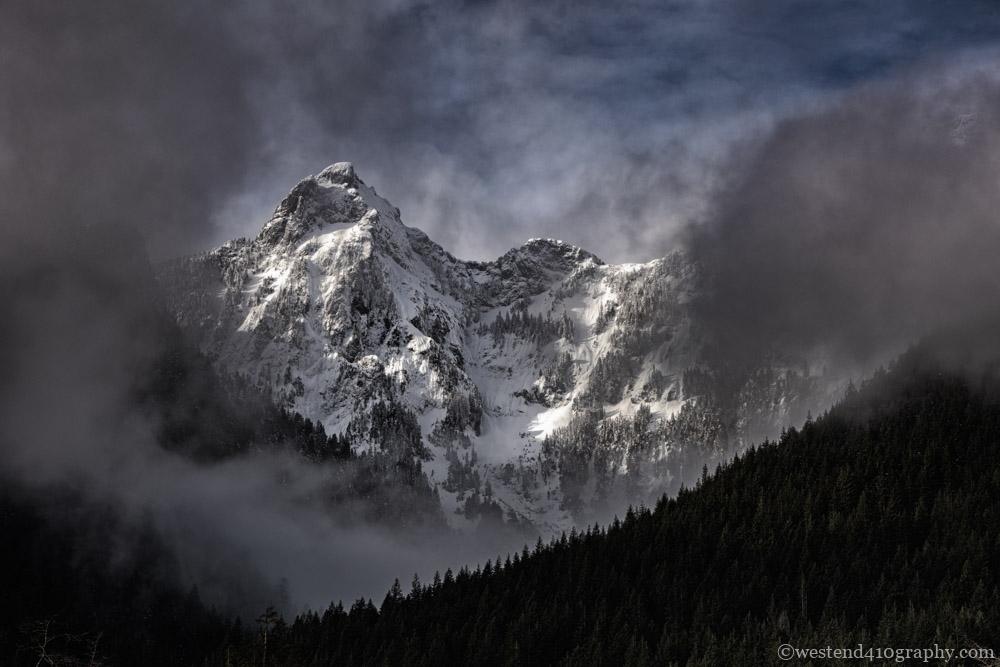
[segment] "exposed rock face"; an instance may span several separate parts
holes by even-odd
[[[646,264],[609,266],[590,253],[557,240],[534,239],[491,262],[460,262],[421,232],[401,224],[400,212],[361,180],[350,163],[337,163],[294,186],[255,239],[233,241],[209,253],[165,264],[159,274],[177,319],[220,366],[270,388],[277,401],[336,432],[350,434],[358,449],[383,447],[382,432],[372,427],[371,412],[414,415],[422,433],[424,467],[457,524],[474,520],[482,507],[496,507],[551,532],[620,508],[626,502],[646,501],[695,477],[704,462],[719,461],[752,437],[799,418],[814,397],[816,382],[780,363],[744,373],[734,385],[702,355],[689,304],[697,288],[697,271],[680,252]]]

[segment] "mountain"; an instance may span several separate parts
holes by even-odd
[[[220,374],[184,337],[162,302],[142,237],[118,225],[83,226],[51,241],[46,262],[36,261],[37,271],[7,274],[12,316],[0,322],[1,355],[6,371],[0,378],[4,417],[0,422],[0,589],[0,665],[200,665],[202,655],[220,645],[231,628],[220,614],[253,614],[269,604],[289,604],[288,581],[258,567],[253,552],[229,536],[221,543],[205,537],[241,525],[232,487],[234,480],[279,478],[282,486],[296,487],[296,470],[318,473],[306,487],[245,510],[254,518],[238,531],[243,535],[276,507],[295,506],[282,519],[322,512],[322,525],[359,525],[391,532],[402,549],[448,536],[439,501],[415,462],[403,466],[388,452],[356,457],[348,440],[273,403],[268,395],[231,374]],[[199,488],[211,488],[220,516],[196,500]],[[267,483],[254,485],[253,496],[263,498],[274,493]],[[296,565],[274,558],[284,578]],[[325,562],[338,566],[334,548]],[[136,489],[156,487],[148,496]]]
[[[437,491],[451,523],[460,527],[497,515],[531,524],[550,534],[618,512],[629,503],[647,502],[696,479],[705,464],[716,465],[757,438],[803,418],[826,385],[802,360],[775,358],[754,368],[731,369],[708,355],[691,305],[700,285],[698,269],[679,251],[645,264],[610,265],[585,250],[552,239],[534,239],[490,262],[459,261],[420,231],[402,224],[400,211],[360,179],[351,163],[337,163],[296,184],[255,238],[232,241],[209,253],[164,263],[158,274],[176,319],[214,363],[269,392],[277,403],[348,439],[357,452],[390,450],[401,459],[417,460]]]
[[[334,604],[322,615],[310,612],[277,627],[269,639],[270,661],[283,666],[400,664],[719,665],[782,664],[781,644],[797,649],[930,650],[904,656],[867,653],[849,656],[856,662],[947,662],[934,648],[984,650],[980,659],[953,659],[964,664],[995,664],[1000,616],[995,603],[1000,585],[1000,472],[997,445],[1000,440],[1000,376],[977,362],[961,372],[924,346],[911,351],[819,419],[787,432],[778,442],[751,448],[674,499],[663,498],[653,510],[630,511],[622,521],[576,533],[469,570],[449,571],[404,593],[397,582],[378,609],[361,599],[348,609]],[[262,651],[260,633],[244,633],[242,642],[225,649],[235,665],[250,665]],[[795,664],[842,664],[831,654],[791,657]]]

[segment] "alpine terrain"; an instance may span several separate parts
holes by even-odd
[[[779,357],[753,368],[725,364],[699,332],[695,305],[700,285],[699,271],[681,250],[645,264],[609,265],[590,252],[553,239],[533,239],[490,262],[460,261],[420,231],[402,224],[400,211],[360,179],[351,163],[340,162],[298,183],[277,207],[256,238],[234,240],[208,253],[163,264],[158,273],[176,320],[221,370],[240,376],[269,393],[277,403],[349,441],[356,454],[388,452],[418,466],[435,490],[453,527],[469,527],[485,519],[527,523],[545,535],[606,518],[630,504],[652,504],[664,491],[670,494],[757,439],[800,421],[825,401],[829,385],[812,364]]]

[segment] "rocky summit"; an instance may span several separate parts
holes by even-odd
[[[628,504],[646,503],[687,483],[757,438],[775,433],[821,403],[829,386],[800,360],[776,357],[751,368],[733,369],[712,358],[691,306],[699,291],[699,272],[680,250],[649,263],[610,265],[589,252],[557,240],[534,239],[490,262],[460,261],[420,231],[402,224],[400,211],[364,182],[350,163],[341,162],[299,182],[281,202],[255,238],[235,240],[205,254],[168,262],[160,267],[159,278],[176,319],[221,370],[240,375],[268,391],[280,405],[322,425],[326,432],[348,436],[356,452],[383,449],[387,432],[410,429],[421,444],[406,456],[416,456],[454,526],[472,527],[486,511],[531,524],[547,535],[622,512]]]

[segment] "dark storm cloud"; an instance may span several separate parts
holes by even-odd
[[[966,67],[927,71],[853,91],[831,107],[783,121],[757,150],[751,151],[735,169],[732,184],[721,193],[707,221],[692,227],[691,248],[710,280],[712,291],[701,300],[702,311],[726,354],[756,358],[771,348],[785,352],[827,351],[840,363],[869,362],[938,329],[983,321],[998,313],[1000,238],[1000,82],[991,68],[969,63]]]
[[[0,8],[0,181],[4,190],[0,205],[5,231],[23,238],[43,226],[51,232],[104,220],[133,225],[146,235],[152,248],[187,249],[204,236],[206,222],[216,201],[241,183],[257,142],[257,120],[250,112],[245,86],[254,55],[238,47],[218,3],[192,3],[179,9],[173,3],[65,2],[14,2]]]
[[[610,260],[648,259],[664,252],[683,223],[701,212],[733,142],[829,92],[890,73],[900,64],[982,45],[1000,36],[1000,13],[993,3],[708,0],[672,2],[422,2],[414,0],[184,3],[32,2],[16,0],[0,8],[3,67],[0,72],[0,174],[13,204],[29,210],[44,199],[60,205],[58,218],[79,220],[81,210],[124,218],[143,229],[157,258],[256,232],[273,207],[297,180],[336,160],[350,160],[400,207],[405,218],[462,256],[492,257],[532,236],[555,236],[600,250]]]
[[[331,12],[327,4],[305,3],[288,12],[259,2],[242,32],[265,39],[271,68],[254,95],[264,102],[268,155],[255,169],[254,187],[228,204],[218,217],[223,227],[216,239],[253,233],[294,181],[336,159],[354,160],[361,174],[401,207],[405,219],[462,256],[491,257],[533,236],[555,236],[597,250],[609,260],[649,259],[665,252],[681,224],[701,213],[732,144],[823,96],[923,58],[982,45],[1000,35],[1000,15],[991,3],[790,1],[766,2],[717,1],[702,2],[378,3]]]

